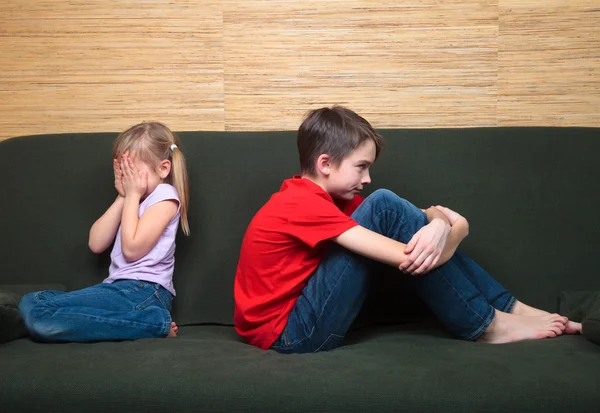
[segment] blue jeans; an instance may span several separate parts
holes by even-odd
[[[287,324],[279,338],[274,342],[271,348],[282,353],[303,353],[330,350],[340,346],[346,333],[362,307],[369,289],[369,277],[380,264],[345,249],[337,244],[332,244],[303,290],[289,316]],[[458,337],[467,340],[475,340],[485,331],[495,316],[495,309],[509,313],[517,300],[485,271],[467,256],[457,251],[449,261],[423,276],[407,276],[406,281],[445,326]],[[427,216],[418,208],[390,191],[381,189],[368,196],[352,215],[361,226],[404,243],[408,242],[419,229],[428,224]],[[399,270],[398,276],[404,276]]]
[[[111,284],[103,283],[73,292],[63,292],[47,290],[26,294],[18,306],[29,333],[34,340],[46,342],[87,342],[133,340],[144,338],[166,337],[171,329],[171,318],[170,314],[172,299],[171,293],[158,284],[137,280],[120,280]]]

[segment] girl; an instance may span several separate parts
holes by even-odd
[[[179,141],[165,125],[156,122],[137,124],[124,132],[114,141],[113,162],[115,185],[118,195],[106,212],[92,225],[89,236],[89,247],[95,253],[103,253],[114,241],[108,278],[103,283],[73,292],[43,291],[26,294],[20,302],[19,308],[27,328],[34,339],[47,342],[86,342],[128,340],[177,335],[178,329],[170,315],[172,298],[175,294],[172,279],[174,267],[175,237],[180,219],[184,234],[189,235],[188,215],[188,180],[184,157],[179,147]]]

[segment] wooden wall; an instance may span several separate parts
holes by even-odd
[[[19,135],[62,132],[117,131],[144,120],[161,120],[175,130],[255,130],[296,129],[308,109],[336,103],[347,105],[367,118],[376,127],[428,127],[554,125],[600,126],[600,0],[543,1],[483,0],[376,0],[368,1],[232,0],[124,1],[76,0],[4,1],[0,13],[0,140]]]

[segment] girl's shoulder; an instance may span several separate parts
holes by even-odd
[[[180,201],[177,191],[174,186],[166,183],[161,183],[155,188],[153,192],[149,194],[147,198],[140,204],[140,209],[145,210],[156,203],[168,200],[175,200],[180,205]],[[178,213],[180,207],[178,207]]]
[[[177,191],[175,187],[167,183],[160,183],[155,189],[147,198],[154,197],[166,197],[163,199],[175,199],[179,202],[179,196]]]

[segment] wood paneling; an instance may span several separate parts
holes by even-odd
[[[0,122],[0,138],[15,135],[56,132],[117,131],[144,120],[160,120],[179,129],[224,129],[222,13],[220,0],[204,2],[200,8],[197,1],[93,1],[4,1],[0,23],[0,108],[2,115]]]
[[[235,130],[256,127],[260,129],[296,127],[307,109],[335,103],[347,105],[360,113],[377,126],[467,126],[495,125],[497,93],[497,7],[495,2],[459,1],[434,1],[404,2],[379,0],[374,2],[356,1],[301,2],[291,1],[266,1],[224,2],[224,40],[226,52],[225,79],[226,128]]]
[[[377,127],[439,127],[517,125],[563,125],[600,126],[600,2],[587,0],[530,2],[508,0],[322,1],[272,0],[148,1],[29,1],[5,1],[0,15],[0,139],[19,135],[61,132],[118,131],[143,120],[161,120],[175,130],[257,130],[296,129],[307,110],[324,105],[344,104],[362,114]]]
[[[600,1],[572,1],[546,0],[542,2],[522,2],[511,0],[501,0],[499,33],[498,86],[499,93],[498,110],[498,124],[502,126],[537,125],[584,126],[600,126]]]

